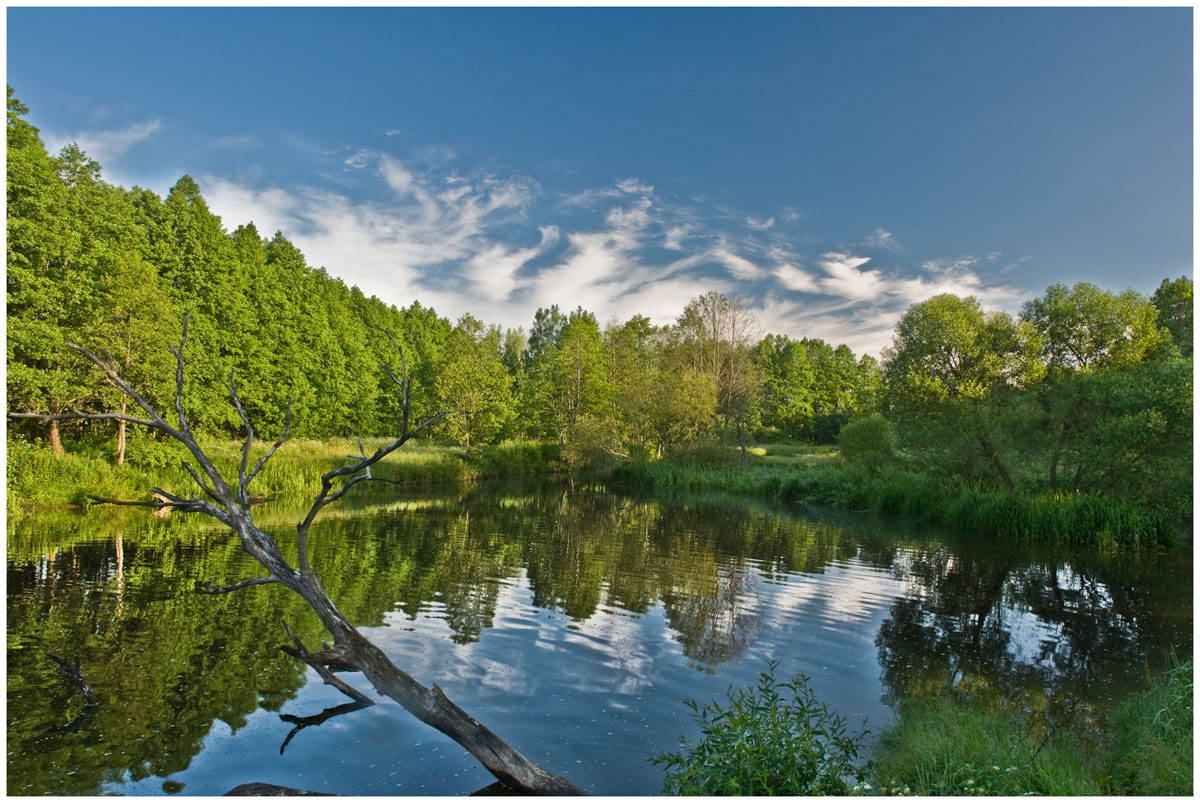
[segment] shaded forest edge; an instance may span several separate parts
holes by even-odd
[[[881,361],[817,339],[761,333],[755,316],[739,299],[714,292],[692,299],[671,324],[657,325],[641,314],[602,325],[587,309],[538,308],[528,331],[489,325],[465,313],[455,324],[416,301],[400,309],[311,266],[281,231],[264,238],[250,222],[229,232],[208,208],[195,181],[184,175],[164,198],[142,188],[126,189],[103,181],[100,166],[74,144],[51,156],[9,87],[7,117],[7,392],[9,413],[124,412],[122,397],[65,344],[73,342],[104,350],[150,402],[164,408],[175,390],[169,343],[191,313],[193,353],[184,401],[196,430],[219,456],[240,425],[224,394],[234,373],[248,414],[273,438],[292,398],[297,442],[285,449],[261,488],[269,495],[308,491],[328,464],[359,453],[358,442],[394,433],[401,413],[389,379],[378,371],[390,354],[389,331],[409,355],[413,415],[420,420],[448,407],[456,411],[390,471],[407,482],[461,481],[482,476],[615,468],[615,478],[665,486],[711,487],[932,520],[1020,537],[1139,547],[1169,542],[1163,522],[1190,523],[1192,503],[1192,281],[1165,279],[1151,298],[1082,284],[1052,286],[1022,307],[1019,317],[984,310],[975,298],[943,294],[915,304],[902,316]],[[81,502],[86,492],[118,497],[187,478],[164,443],[111,422],[41,423],[9,418],[7,505]],[[752,452],[755,443],[839,444],[843,462],[821,470]],[[737,447],[741,461],[705,467],[704,453],[728,455]]]

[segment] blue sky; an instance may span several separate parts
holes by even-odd
[[[743,297],[768,331],[823,338],[877,355],[906,307],[940,291],[974,294],[989,307],[1014,311],[1053,282],[1087,281],[1150,293],[1163,277],[1193,274],[1192,9],[353,9],[9,9],[7,78],[52,150],[74,140],[104,165],[108,180],[166,191],[184,173],[192,175],[229,230],[252,219],[265,235],[281,228],[316,265],[398,306],[417,299],[453,319],[467,310],[489,322],[527,327],[537,306],[585,306],[604,320],[641,313],[665,324],[694,296],[713,288]]]

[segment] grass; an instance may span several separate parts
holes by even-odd
[[[179,462],[190,457],[181,445],[142,438],[131,439],[125,465],[114,466],[112,456],[102,448],[75,445],[67,454],[55,455],[45,446],[14,440],[8,441],[6,497],[10,517],[42,506],[87,505],[89,495],[126,499],[147,499],[153,486],[184,495],[193,495],[196,485]],[[459,483],[481,478],[546,473],[555,469],[558,451],[553,443],[510,441],[469,451],[459,447],[413,440],[374,467],[374,476],[408,484]],[[272,457],[250,488],[254,493],[272,497],[312,494],[320,488],[322,474],[333,468],[349,464],[352,455],[360,454],[358,440],[334,439],[324,441],[290,440]],[[201,446],[224,477],[236,477],[241,458],[240,442],[201,438]],[[390,441],[386,439],[364,439],[361,444],[367,455]],[[266,452],[269,444],[255,443],[251,455],[251,466]]]
[[[908,700],[901,708],[895,724],[883,735],[870,762],[857,761],[864,734],[846,735],[845,722],[816,700],[802,675],[787,683],[776,682],[774,662],[753,686],[730,692],[728,705],[688,703],[704,737],[678,753],[658,755],[653,761],[667,765],[664,792],[671,794],[777,794],[808,795],[853,793],[934,796],[1117,795],[1191,795],[1193,790],[1193,686],[1191,661],[1149,681],[1149,687],[1084,725],[1073,719],[1051,724],[1045,714],[1033,715],[1001,705],[989,708],[978,701],[939,696]]]
[[[1081,745],[1075,733],[1058,731],[1044,741],[1027,729],[1023,716],[1001,710],[992,711],[943,696],[904,704],[895,726],[881,739],[870,775],[877,791],[884,794],[945,795],[1102,795],[1104,786],[1094,777],[1086,757],[1092,747]]]
[[[1066,726],[1055,728],[1037,727],[1028,716],[939,697],[915,701],[903,706],[897,723],[882,739],[870,773],[878,792],[923,795],[1191,795],[1193,790],[1193,664],[1189,662],[1153,679],[1145,692],[1131,696],[1090,727]]]
[[[611,482],[690,492],[725,492],[854,510],[943,524],[969,531],[994,534],[1020,542],[1042,542],[1076,544],[1104,550],[1157,548],[1178,543],[1178,532],[1165,515],[1116,499],[1083,495],[1025,494],[947,483],[933,477],[895,467],[873,470],[843,466],[827,457],[808,453],[809,465],[772,464],[767,457],[735,462],[698,464],[675,460],[618,465],[610,474]]]

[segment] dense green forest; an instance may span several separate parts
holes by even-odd
[[[227,396],[231,371],[248,412],[261,432],[278,433],[291,397],[297,434],[312,439],[390,434],[398,427],[399,399],[381,366],[398,362],[385,330],[402,345],[413,378],[412,414],[420,419],[444,407],[456,410],[431,435],[471,448],[516,439],[556,442],[567,466],[583,466],[677,455],[707,443],[746,447],[755,442],[840,443],[846,461],[870,467],[891,464],[938,477],[1016,490],[1115,496],[1182,518],[1190,515],[1192,475],[1192,281],[1165,279],[1151,298],[1085,284],[1055,285],[1024,305],[1019,317],[983,310],[975,299],[943,294],[914,305],[902,317],[882,362],[821,340],[763,333],[743,302],[713,291],[690,301],[672,324],[659,327],[641,315],[602,324],[587,310],[538,309],[528,329],[502,329],[466,314],[453,323],[415,300],[403,309],[366,295],[315,266],[279,231],[266,238],[249,221],[229,231],[207,207],[196,182],[184,175],[164,197],[104,182],[99,165],[73,144],[51,156],[9,87],[7,112],[7,387],[9,412],[121,411],[126,401],[65,344],[78,343],[109,352],[121,372],[159,408],[170,408],[176,380],[168,344],[179,340],[185,315],[190,313],[185,401],[195,429],[213,438],[236,437],[242,427]],[[43,424],[9,418],[7,437],[63,450],[105,451],[116,462],[137,458],[138,440],[151,437],[114,423]]]

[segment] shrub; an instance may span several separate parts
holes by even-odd
[[[687,701],[704,736],[700,743],[681,752],[660,755],[651,760],[666,765],[665,794],[795,795],[848,794],[851,783],[862,779],[862,770],[855,764],[864,734],[847,735],[844,718],[831,713],[815,696],[803,675],[796,675],[789,683],[775,680],[776,662],[770,662],[768,671],[761,673],[757,684],[731,692],[726,708],[715,701],[699,708],[694,701]]]
[[[896,433],[891,423],[879,413],[867,417],[851,421],[842,428],[838,437],[839,448],[842,456],[848,463],[874,469],[891,461],[895,457],[896,441]]]

